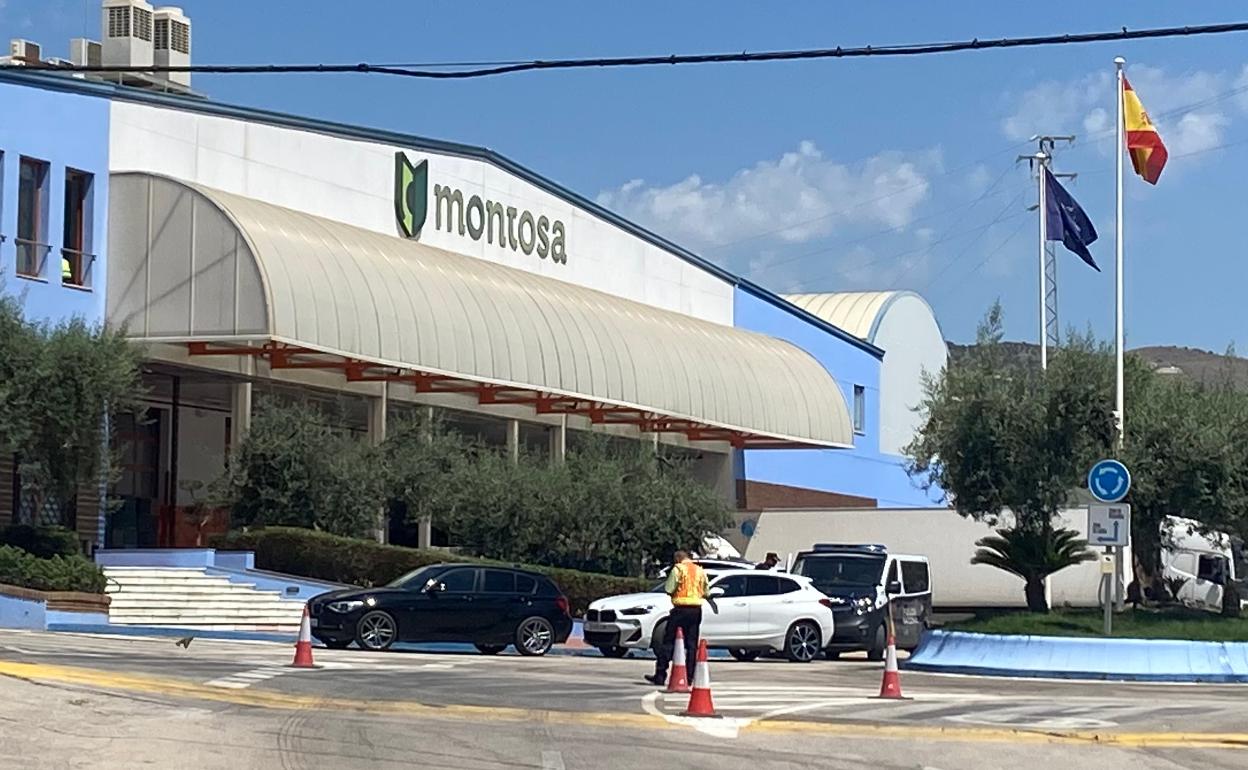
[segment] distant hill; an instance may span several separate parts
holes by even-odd
[[[1171,346],[1149,346],[1128,351],[1143,357],[1153,369],[1169,374],[1183,375],[1197,382],[1214,382],[1228,375],[1238,388],[1248,389],[1248,359],[1191,348]],[[1039,346],[1033,343],[1003,342],[1003,347],[1022,365],[1039,365]],[[955,365],[976,346],[948,343],[951,364]]]

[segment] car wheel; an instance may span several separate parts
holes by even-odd
[[[665,639],[667,622],[659,622],[653,627],[651,635],[650,646],[653,653],[658,656]]]
[[[814,660],[823,648],[823,642],[820,628],[811,621],[800,621],[791,625],[786,638],[785,651],[789,660],[795,662],[808,663]]]
[[[374,610],[361,617],[357,624],[356,640],[361,648],[373,651],[382,651],[388,649],[397,639],[397,624],[394,618],[389,613],[379,610]]]
[[[483,655],[496,655],[500,653],[508,646],[504,644],[476,644],[474,645]]]
[[[883,623],[877,627],[872,645],[867,652],[867,660],[875,662],[882,661],[885,655],[887,642],[885,629]]]
[[[738,661],[745,662],[751,662],[756,660],[761,656],[762,651],[758,650],[739,648],[730,648],[729,652],[732,657]]]
[[[628,648],[620,646],[606,646],[597,648],[604,657],[617,659],[626,657],[629,652]]]
[[[554,644],[554,630],[552,624],[544,618],[539,616],[533,616],[522,621],[517,628],[516,635],[516,649],[524,656],[541,656],[546,654]]]
[[[337,650],[347,649],[353,640],[349,639],[345,640],[322,640],[322,642],[327,648]]]

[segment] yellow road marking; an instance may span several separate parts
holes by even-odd
[[[362,713],[520,722],[524,721],[599,726],[676,729],[681,727],[649,714],[589,713],[487,706],[453,705],[438,706],[406,701],[385,701],[324,697],[257,690],[223,690],[184,680],[75,667],[0,661],[0,675],[38,682],[54,682],[130,692],[174,696],[254,707],[290,710],[311,709],[347,710]],[[777,719],[752,722],[747,729],[752,732],[784,734],[795,733],[898,739],[917,739],[961,742],[1054,743],[1102,745],[1129,748],[1189,748],[1248,749],[1248,733],[1216,733],[1053,731],[959,726],[953,727],[845,722],[810,722]]]

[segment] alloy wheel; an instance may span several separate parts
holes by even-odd
[[[543,655],[553,646],[553,630],[548,622],[544,619],[535,617],[527,620],[522,623],[518,631],[519,649],[523,654],[537,656]]]
[[[799,662],[810,662],[818,656],[821,648],[821,635],[818,629],[809,623],[799,623],[791,629],[789,637],[789,657],[793,660]]]
[[[388,614],[381,612],[375,612],[365,616],[360,620],[358,634],[360,643],[365,647],[372,650],[383,650],[387,648],[395,641],[396,631],[394,621]]]

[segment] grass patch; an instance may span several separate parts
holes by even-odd
[[[1248,642],[1248,618],[1226,618],[1219,615],[1184,608],[1128,609],[1124,613],[1114,614],[1112,637],[1129,638]],[[1103,617],[1101,610],[1063,610],[1044,614],[1017,612],[983,613],[974,618],[945,625],[944,630],[994,634],[1093,637],[1102,637]]]

